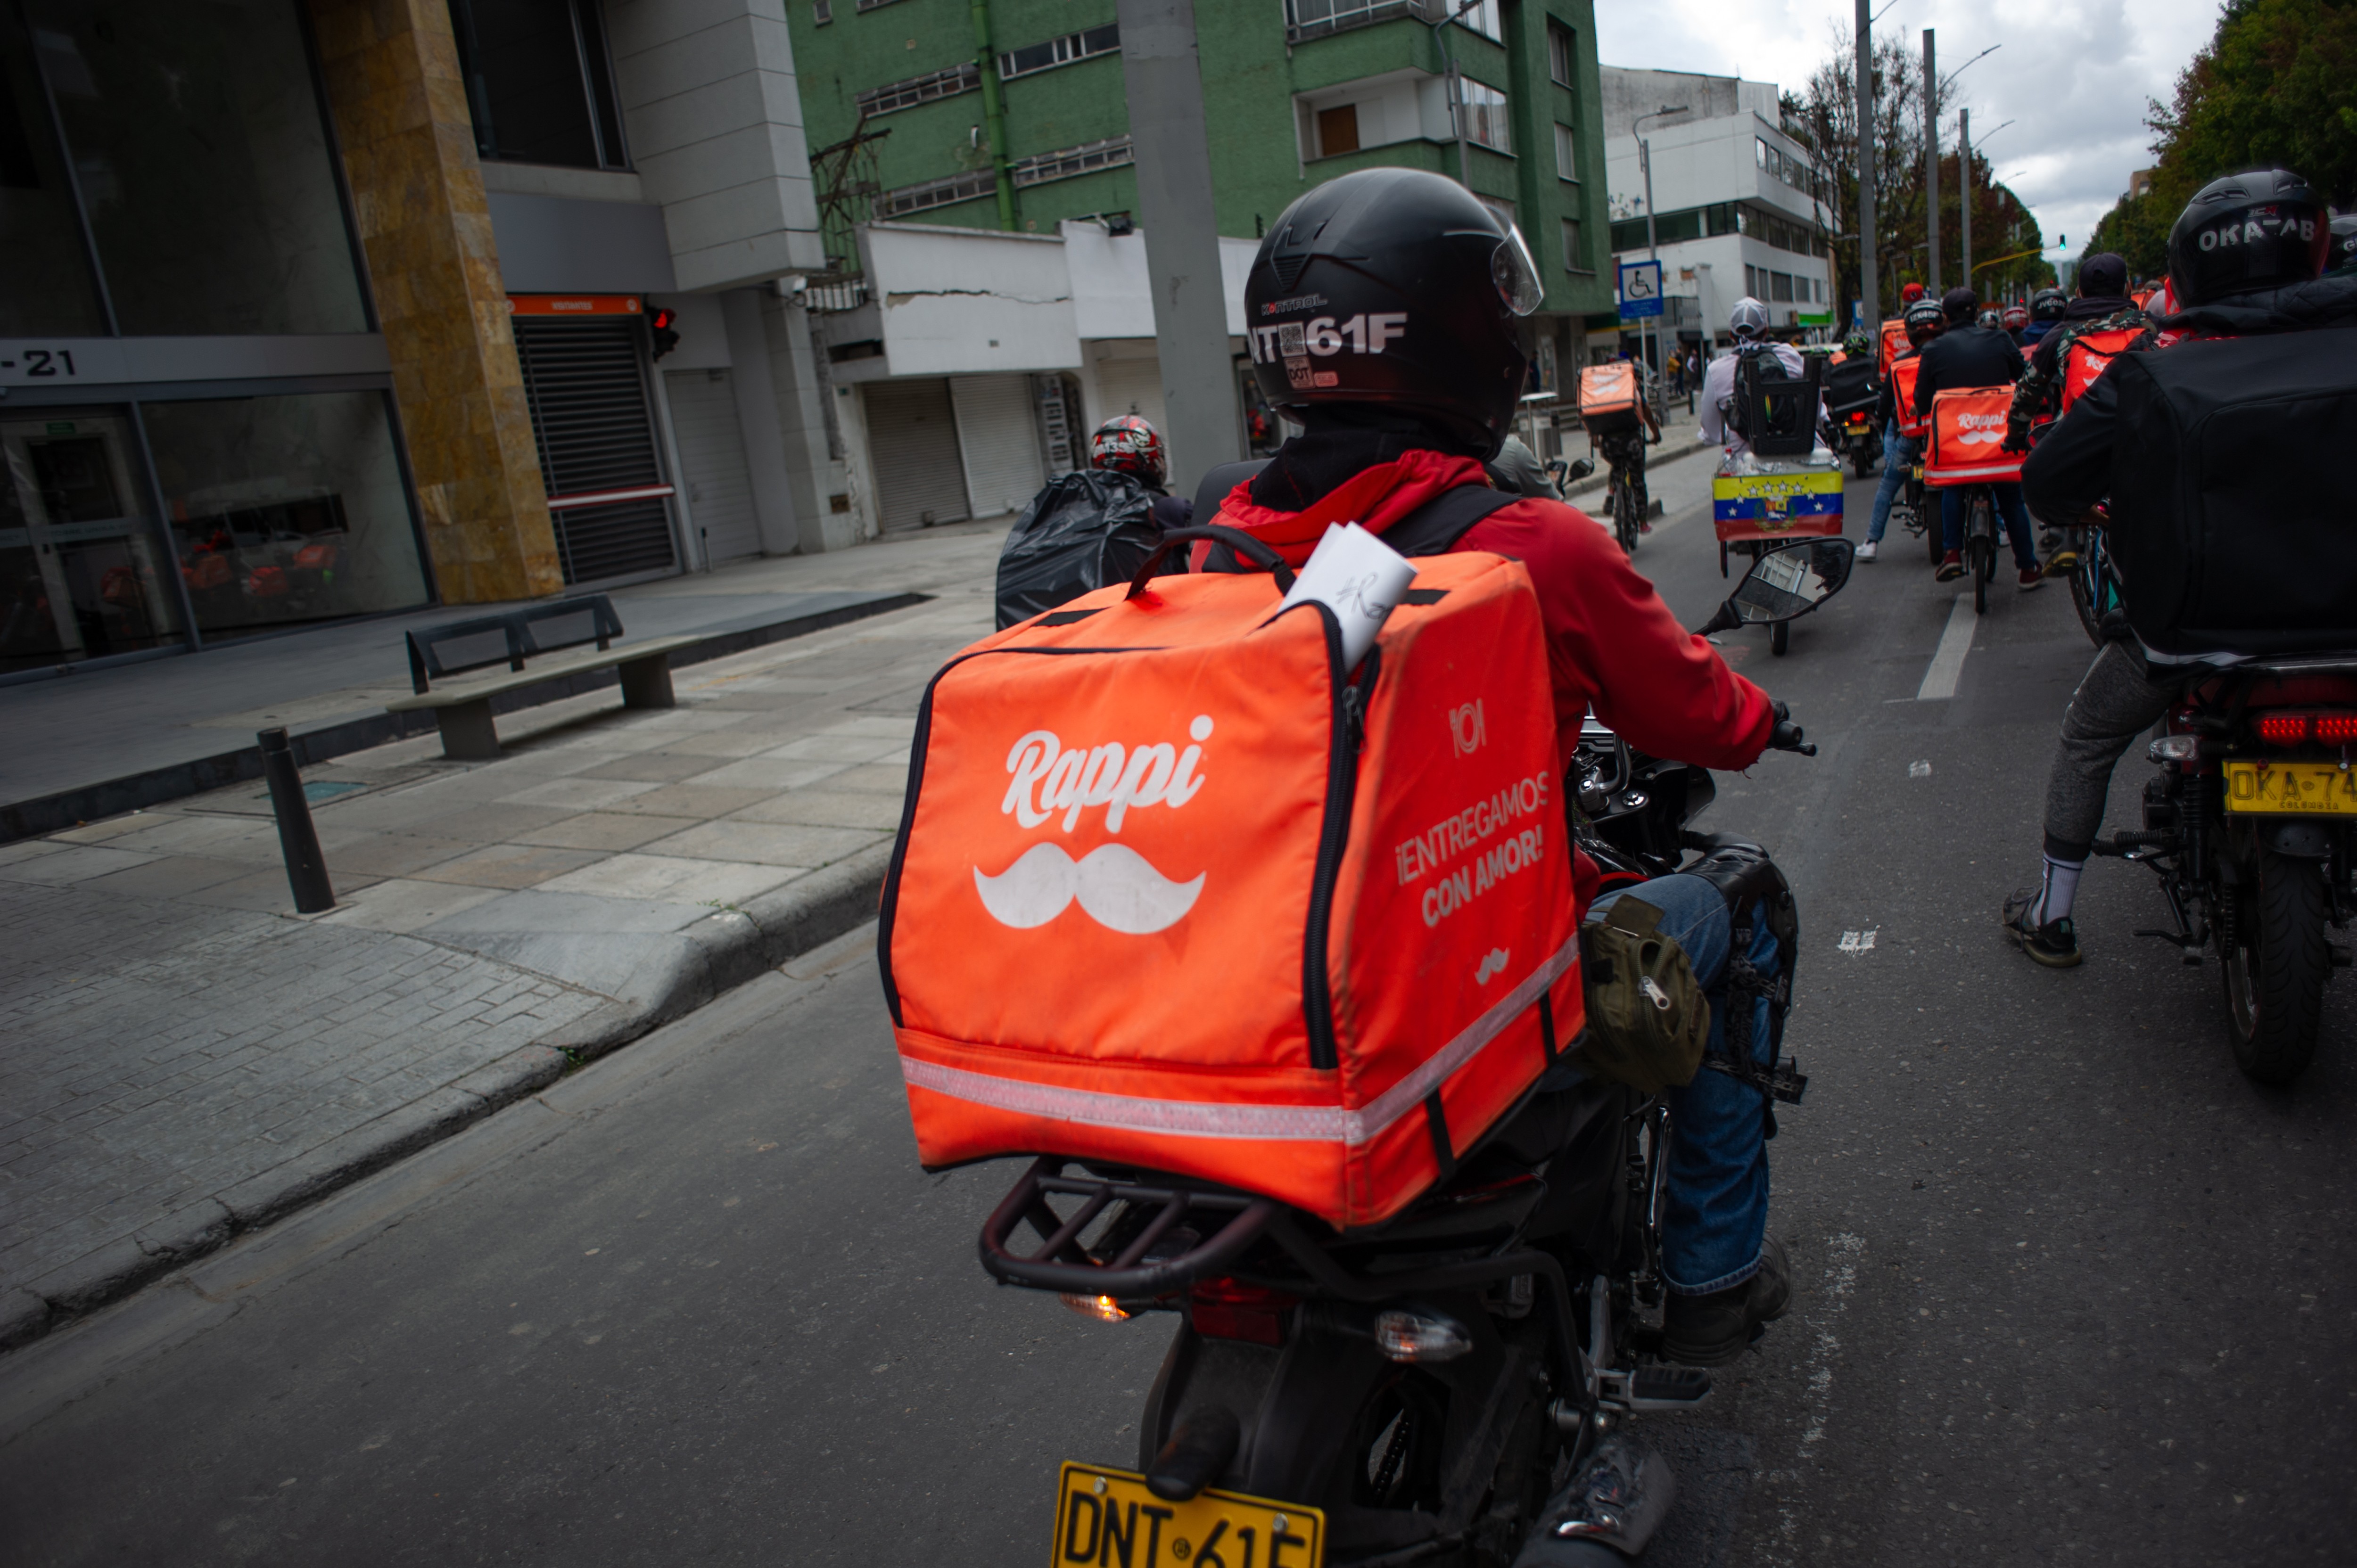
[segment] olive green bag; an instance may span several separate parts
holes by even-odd
[[[1584,924],[1581,935],[1587,1022],[1583,1038],[1572,1059],[1588,1072],[1651,1094],[1691,1082],[1701,1064],[1710,1023],[1710,1008],[1682,947],[1658,930],[1662,911],[1632,895],[1617,897],[1601,921]]]

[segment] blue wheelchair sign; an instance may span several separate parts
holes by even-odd
[[[1663,316],[1664,308],[1662,294],[1662,264],[1656,259],[1642,262],[1624,263],[1619,268],[1620,288],[1620,317],[1625,320]]]

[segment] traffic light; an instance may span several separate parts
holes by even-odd
[[[678,346],[681,335],[675,328],[676,312],[670,308],[649,305],[643,308],[652,337],[652,359],[660,360]]]

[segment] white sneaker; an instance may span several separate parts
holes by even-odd
[[[1856,553],[1856,560],[1870,562],[1877,560],[1878,549],[1878,542],[1870,540],[1861,542]]]

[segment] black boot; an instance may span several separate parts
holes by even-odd
[[[1759,1269],[1748,1281],[1727,1290],[1699,1295],[1670,1294],[1665,1310],[1663,1356],[1668,1360],[1696,1367],[1716,1367],[1733,1361],[1757,1337],[1761,1326],[1784,1314],[1791,1297],[1789,1263],[1781,1241],[1770,1238],[1762,1247]]]

